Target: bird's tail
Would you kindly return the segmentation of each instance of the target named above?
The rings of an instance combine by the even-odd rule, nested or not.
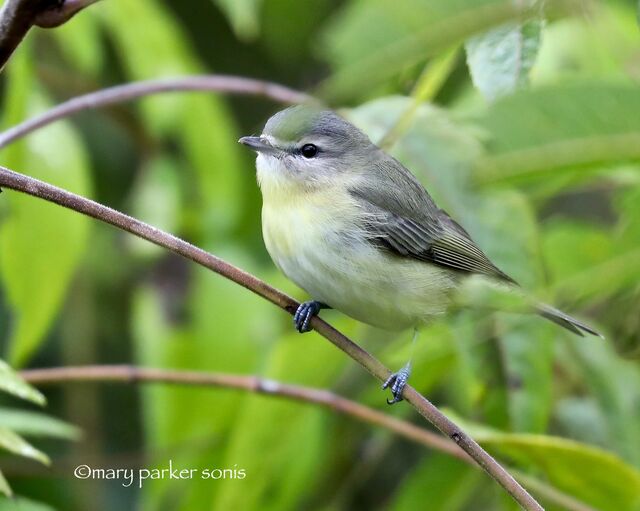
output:
[[[537,309],[538,313],[543,317],[555,323],[580,336],[584,336],[584,333],[586,333],[600,337],[604,339],[603,335],[587,325],[555,308],[545,304],[538,304]]]

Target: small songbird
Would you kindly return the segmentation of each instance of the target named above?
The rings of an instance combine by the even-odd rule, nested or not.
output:
[[[434,203],[430,195],[409,170],[371,142],[364,133],[334,112],[300,104],[281,111],[268,120],[261,136],[243,137],[238,141],[257,152],[257,178],[263,197],[262,220],[263,237],[270,256],[281,271],[313,298],[301,304],[294,317],[295,327],[302,333],[310,330],[310,319],[324,308],[334,308],[362,322],[388,330],[415,328],[446,312],[451,305],[454,293],[471,275],[517,290],[515,281],[492,263],[471,238],[467,231]],[[531,310],[579,335],[598,333],[587,325],[547,305],[535,304]],[[411,367],[410,362],[386,381],[382,388],[390,387],[393,397],[390,404],[400,401]]]

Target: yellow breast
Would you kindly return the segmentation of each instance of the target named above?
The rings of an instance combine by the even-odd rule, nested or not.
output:
[[[299,252],[307,250],[313,250],[315,246],[323,243],[328,235],[336,230],[340,216],[338,212],[349,206],[344,204],[347,200],[334,190],[298,193],[280,193],[276,196],[264,196],[262,215],[263,236],[268,250],[275,262],[279,265],[279,259],[295,257]]]

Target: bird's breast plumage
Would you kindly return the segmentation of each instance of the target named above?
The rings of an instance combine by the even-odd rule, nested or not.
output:
[[[454,287],[454,276],[447,270],[418,261],[399,257],[385,251],[370,240],[361,220],[363,212],[345,186],[333,186],[328,190],[303,191],[265,190],[263,185],[264,201],[262,215],[263,235],[267,250],[278,267],[294,282],[309,293],[313,299],[323,302],[358,320],[386,329],[395,330],[417,325],[446,310],[449,292]]]

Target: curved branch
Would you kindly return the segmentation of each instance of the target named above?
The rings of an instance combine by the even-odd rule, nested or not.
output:
[[[195,75],[173,78],[157,79],[134,82],[103,89],[70,99],[5,131],[0,134],[0,148],[4,147],[15,140],[24,136],[35,130],[80,111],[102,107],[127,101],[144,96],[168,92],[191,91],[211,91],[226,92],[238,94],[263,96],[278,102],[291,104],[317,101],[311,96],[276,83],[228,75]]]
[[[60,5],[45,10],[41,12],[35,17],[34,22],[35,25],[42,28],[55,28],[65,23],[81,10],[100,0],[63,0],[62,2],[58,1]]]
[[[5,0],[0,13],[0,71],[12,54],[34,24],[36,16],[45,9],[55,4],[55,0]]]
[[[443,452],[475,465],[472,459],[452,442],[436,434],[407,422],[393,417],[326,390],[282,383],[274,380],[248,375],[243,375],[148,368],[131,365],[90,365],[32,369],[24,370],[19,373],[25,381],[39,386],[69,382],[121,382],[125,383],[154,382],[194,386],[208,386],[238,389],[256,393],[284,397],[297,401],[319,404],[337,412],[354,417],[364,422],[384,427],[408,439]]]
[[[242,375],[147,368],[130,365],[89,365],[45,368],[24,370],[19,373],[27,382],[41,386],[71,382],[111,382],[134,383],[142,382],[217,387],[243,390],[256,393],[285,398],[305,403],[317,404],[360,421],[382,427],[406,439],[455,457],[477,468],[477,466],[471,458],[452,442],[407,421],[401,420],[326,390],[296,385],[292,385],[250,375]],[[518,475],[527,486],[550,502],[571,511],[595,511],[591,507],[539,480],[526,474]]]
[[[6,0],[0,11],[0,71],[33,25],[45,28],[51,28],[56,27],[66,22],[78,12],[88,6],[99,0]]]
[[[19,191],[65,207],[112,225],[174,252],[207,268],[239,284],[292,314],[299,304],[293,299],[250,274],[203,250],[183,240],[143,222],[93,201],[36,179],[12,171],[0,166],[0,186]],[[542,511],[543,509],[536,501],[496,460],[429,401],[408,384],[403,391],[403,396],[419,413],[459,446],[481,467],[493,478],[526,510]],[[391,373],[382,363],[319,317],[315,317],[310,321],[313,329],[347,354],[381,382],[385,380]]]

